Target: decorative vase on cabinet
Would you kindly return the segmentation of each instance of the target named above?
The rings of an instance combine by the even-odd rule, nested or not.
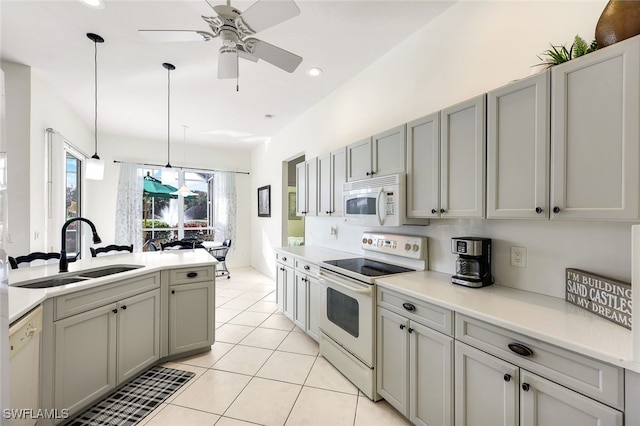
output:
[[[595,37],[599,48],[605,47],[634,36],[640,34],[640,1],[636,0],[610,0],[607,4],[600,17],[596,26]]]

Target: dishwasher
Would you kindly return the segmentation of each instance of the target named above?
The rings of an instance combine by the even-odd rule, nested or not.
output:
[[[40,333],[42,329],[42,307],[38,306],[10,326],[9,331],[10,355],[9,369],[11,418],[9,424],[13,426],[20,426],[33,425],[37,422],[39,403],[39,371]]]

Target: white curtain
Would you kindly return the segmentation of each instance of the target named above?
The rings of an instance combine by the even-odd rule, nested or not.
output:
[[[236,238],[236,219],[237,203],[236,180],[235,172],[215,172],[213,179],[209,182],[210,188],[210,193],[213,194],[212,207],[212,214],[215,231],[215,241],[221,241],[228,239],[232,239],[232,251],[235,246]]]
[[[143,184],[144,182],[141,169],[139,170],[136,164],[124,163],[120,163],[120,170],[118,184],[116,211],[115,238],[115,243],[121,245],[126,245],[133,244],[135,252],[142,251],[142,221],[143,199]]]

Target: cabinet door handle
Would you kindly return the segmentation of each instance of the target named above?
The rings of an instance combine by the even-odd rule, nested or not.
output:
[[[371,177],[372,176],[377,173],[373,171],[371,171],[370,175],[371,173]]]
[[[410,303],[406,302],[402,304],[403,308],[407,310],[412,312],[416,309],[414,305]]]
[[[436,214],[437,212],[437,210],[436,209],[432,209],[431,212],[432,214]]]
[[[112,311],[115,315],[117,313],[117,309],[113,309]]]
[[[415,330],[414,329],[409,327],[408,330],[409,333],[411,333]]]
[[[531,349],[524,345],[517,343],[511,343],[507,345],[511,351],[521,356],[526,357],[532,356],[534,352]]]
[[[194,278],[198,276],[198,273],[196,272],[189,272],[188,274],[187,272],[187,277],[190,278]]]
[[[403,329],[406,327],[404,324],[400,324],[399,328],[402,330]]]
[[[553,213],[557,213],[556,214],[560,212],[561,209],[557,206],[556,205],[553,209]]]
[[[287,260],[287,258],[286,257],[282,257],[282,261],[286,262]],[[307,212],[303,212],[301,213],[305,213]]]
[[[528,392],[530,389],[530,385],[527,383],[523,383],[522,386],[522,390],[526,392]]]
[[[309,265],[305,265],[304,268],[306,270],[310,270],[310,266]]]
[[[173,290],[172,289],[171,294],[175,294],[175,290]]]
[[[535,211],[537,214],[541,214],[543,211],[544,210],[540,207],[536,207]]]
[[[121,308],[122,310],[126,310],[127,308],[126,304],[125,306],[124,304]]]
[[[507,374],[503,374],[505,375],[503,377],[505,382],[510,382],[511,378],[511,375]]]
[[[440,209],[440,213],[443,214],[446,212],[445,209]]]

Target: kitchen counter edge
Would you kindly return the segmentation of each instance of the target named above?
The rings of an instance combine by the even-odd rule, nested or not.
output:
[[[432,271],[421,271],[376,279],[377,285],[415,299],[436,305],[467,316],[493,324],[537,340],[548,343],[621,367],[640,373],[640,364],[632,359],[632,331],[569,303],[562,299],[499,285],[495,285],[479,288],[470,288],[457,285],[451,283],[451,275]]]
[[[69,264],[69,273],[60,274],[58,270],[58,263],[20,269],[10,270],[9,275],[9,324],[14,322],[47,299],[69,293],[83,290],[163,270],[169,269],[204,266],[214,266],[219,262],[206,251],[201,249],[193,250],[174,250],[170,251],[142,252],[127,254],[119,254],[79,260]],[[73,275],[78,272],[84,270],[104,267],[112,265],[144,265],[140,268],[121,273],[51,288],[35,289],[16,287],[16,284],[65,275]]]

